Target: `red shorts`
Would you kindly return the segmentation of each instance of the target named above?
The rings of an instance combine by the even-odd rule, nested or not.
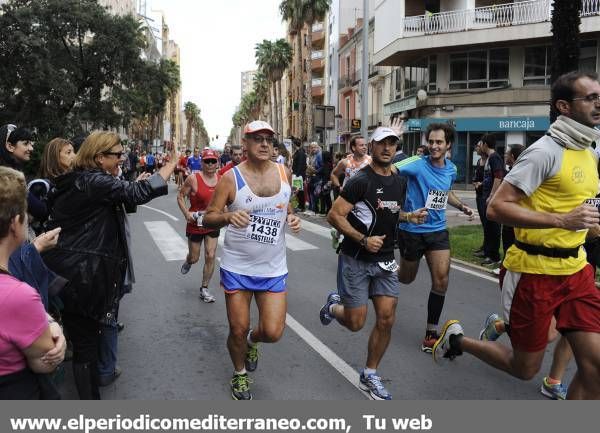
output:
[[[557,276],[519,273],[508,271],[501,274],[500,284],[502,289],[502,299],[504,310],[504,318],[509,324],[509,334],[513,348],[526,352],[539,352],[547,346],[548,331],[552,317],[556,317],[556,329],[562,333],[568,330],[600,333],[600,292],[595,285],[595,270],[590,264],[575,274],[564,276]]]

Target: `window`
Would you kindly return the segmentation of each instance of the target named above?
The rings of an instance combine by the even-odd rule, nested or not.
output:
[[[596,72],[596,57],[597,49],[595,40],[589,40],[587,41],[581,41],[580,47],[579,70],[587,72]]]
[[[525,56],[523,82],[523,86],[544,85],[550,85],[552,57],[552,48],[549,44],[545,46],[525,47]],[[580,42],[580,47],[579,70],[592,72],[596,72],[597,52],[597,44],[596,40],[589,40]]]
[[[449,89],[471,89],[501,87],[508,84],[509,66],[509,52],[508,48],[503,48],[499,49],[483,50],[460,53],[455,53],[450,55],[450,76]]]
[[[419,89],[424,89],[430,91],[437,89],[437,56],[429,56],[421,59],[411,66],[401,67],[395,70],[395,76],[396,82],[395,89],[397,98],[404,98],[415,95]]]
[[[525,53],[523,86],[540,85],[550,85],[550,75],[551,53],[550,46],[537,46],[535,47],[525,47]]]

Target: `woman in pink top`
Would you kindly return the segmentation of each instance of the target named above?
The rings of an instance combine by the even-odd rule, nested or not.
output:
[[[0,246],[0,399],[38,399],[44,396],[41,384],[44,383],[36,373],[51,373],[62,360],[47,355],[55,345],[50,329],[49,321],[39,295],[35,289],[11,276],[8,271],[8,260],[13,251],[25,240],[27,231],[26,200],[26,191],[25,180],[22,174],[10,168],[0,167]]]

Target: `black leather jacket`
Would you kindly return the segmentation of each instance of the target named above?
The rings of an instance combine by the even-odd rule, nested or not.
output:
[[[44,254],[44,260],[50,269],[69,280],[70,284],[60,294],[65,306],[65,311],[100,320],[106,319],[112,312],[121,290],[129,254],[124,225],[125,213],[123,205],[137,205],[146,203],[156,197],[167,194],[168,190],[166,182],[157,174],[144,181],[130,182],[117,179],[101,170],[78,170],[58,177],[54,188],[49,194],[48,199],[51,211],[47,226],[49,230],[58,227],[62,227],[57,247]]]

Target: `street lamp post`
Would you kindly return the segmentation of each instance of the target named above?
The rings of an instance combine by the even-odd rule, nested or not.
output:
[[[366,139],[368,139],[368,86],[369,62],[369,54],[368,50],[369,44],[369,0],[363,0],[363,34],[362,43],[363,47],[362,56],[361,92],[361,135]]]

